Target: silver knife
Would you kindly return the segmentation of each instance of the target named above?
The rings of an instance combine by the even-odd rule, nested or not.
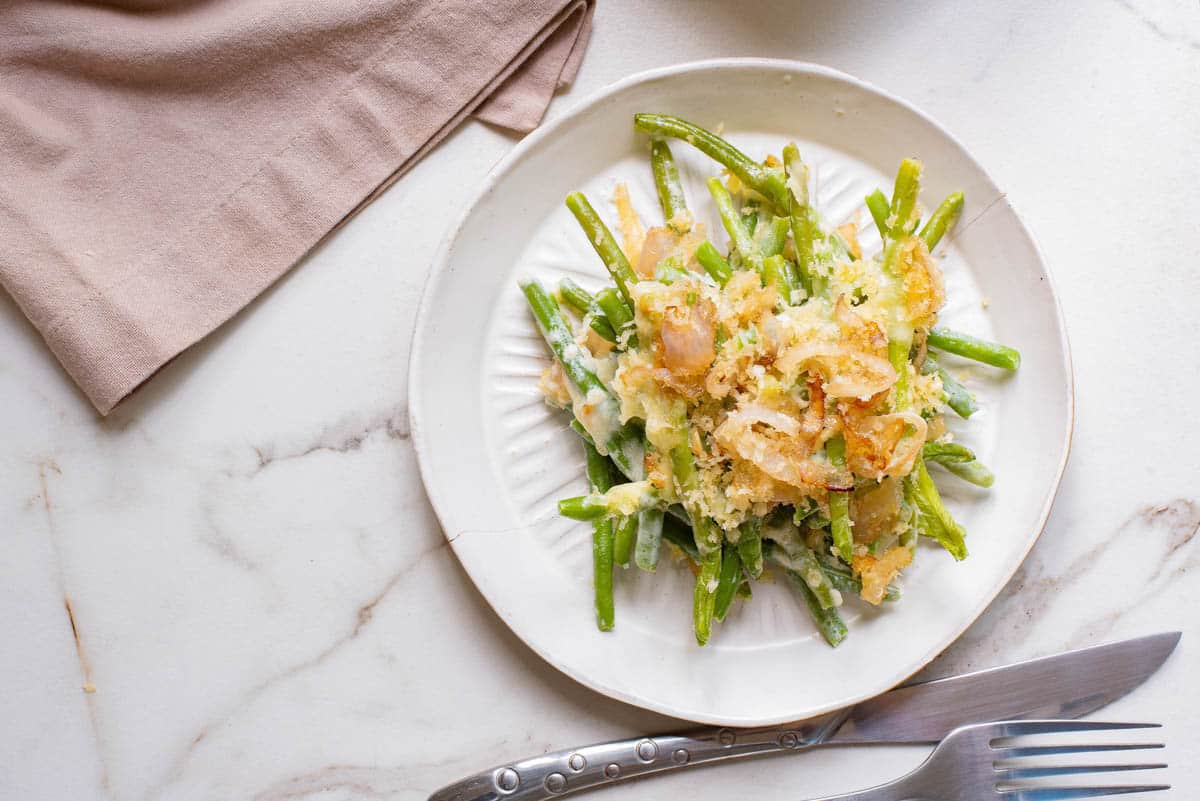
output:
[[[1182,633],[1169,632],[1102,645],[986,670],[904,686],[843,710],[800,722],[755,729],[704,729],[690,734],[643,737],[558,751],[495,767],[433,792],[428,801],[540,801],[657,772],[749,756],[807,749],[820,745],[863,743],[935,743],[959,725],[1003,719],[1080,717],[1125,695],[1152,675],[1174,650]]]

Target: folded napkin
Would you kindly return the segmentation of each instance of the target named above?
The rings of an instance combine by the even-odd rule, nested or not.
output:
[[[0,281],[43,336],[58,359],[103,415],[168,361],[227,320],[304,256],[316,243],[412,165],[470,113],[499,126],[527,132],[538,124],[554,90],[573,80],[590,30],[591,0],[127,0],[103,3],[0,3]]]

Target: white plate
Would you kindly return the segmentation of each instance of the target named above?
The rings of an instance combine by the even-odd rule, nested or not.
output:
[[[765,725],[814,715],[879,694],[914,673],[954,640],[983,610],[1019,566],[1044,525],[1068,452],[1072,421],[1072,386],[1066,334],[1048,273],[1032,237],[983,169],[952,136],[918,110],[870,85],[825,67],[793,62],[741,59],[688,64],[633,76],[597,94],[524,140],[493,172],[443,246],[424,295],[415,333],[410,378],[410,415],[422,476],[446,535],[472,580],[507,625],[548,662],[593,689],[639,706],[701,722],[736,726]],[[900,158],[914,155],[926,162],[923,203],[931,207],[953,188],[966,192],[966,208],[943,260],[949,299],[943,322],[1018,347],[1025,358],[1017,376],[957,363],[980,398],[981,412],[955,430],[994,469],[998,479],[991,492],[976,491],[949,475],[937,476],[949,506],[969,532],[970,559],[956,565],[947,553],[923,545],[902,581],[904,599],[877,611],[851,600],[843,610],[851,635],[835,650],[819,639],[802,605],[783,584],[756,584],[751,602],[737,605],[704,648],[696,647],[691,630],[692,578],[686,567],[666,559],[656,575],[618,570],[615,632],[597,632],[592,605],[590,526],[558,517],[556,499],[585,492],[581,449],[564,416],[545,407],[534,385],[548,357],[515,282],[522,273],[553,282],[566,273],[593,290],[604,280],[604,269],[562,202],[569,190],[583,189],[610,224],[615,216],[610,200],[615,181],[624,179],[644,220],[659,220],[644,136],[633,129],[632,115],[642,111],[672,113],[715,128],[756,158],[794,138],[816,171],[818,205],[825,221],[841,222],[878,186],[888,192]],[[673,143],[690,203],[713,231],[721,231],[702,181],[719,168],[682,143]],[[879,246],[864,212],[864,246]]]

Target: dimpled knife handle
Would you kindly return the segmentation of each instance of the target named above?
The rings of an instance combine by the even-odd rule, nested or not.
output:
[[[826,739],[845,719],[845,711],[810,720],[781,726],[746,730],[722,728],[698,731],[691,734],[644,737],[562,750],[499,766],[442,788],[430,796],[429,801],[540,801],[645,775],[747,756],[797,750],[815,745]]]

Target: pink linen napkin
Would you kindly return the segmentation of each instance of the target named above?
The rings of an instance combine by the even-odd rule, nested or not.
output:
[[[574,79],[588,38],[593,0],[127,0],[104,3],[19,2],[0,4],[0,280],[101,414],[105,414],[167,362],[223,323],[295,264],[321,239],[415,163],[468,115],[524,133],[537,126],[554,91]]]

